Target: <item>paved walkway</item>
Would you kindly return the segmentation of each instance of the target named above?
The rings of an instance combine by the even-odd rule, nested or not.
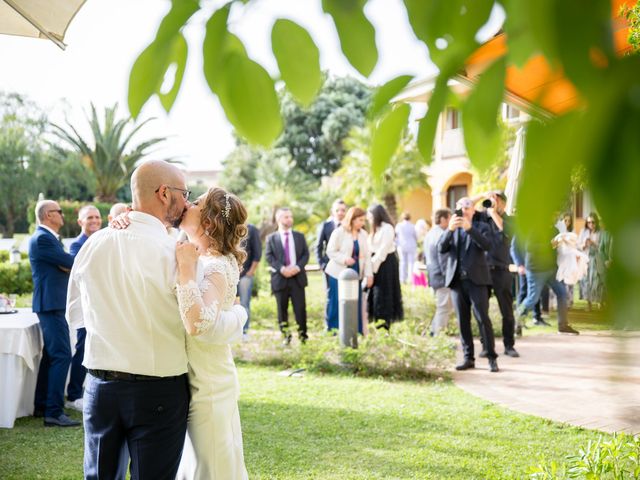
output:
[[[487,359],[476,359],[476,369],[463,372],[455,372],[453,377],[456,384],[470,393],[514,410],[577,426],[609,432],[622,431],[629,433],[640,433],[640,334],[636,332],[623,336],[612,334],[608,332],[586,332],[578,336],[548,334],[518,338],[516,346],[521,358],[511,358],[501,354],[503,350],[501,340],[496,338],[500,373],[490,373],[487,369]],[[476,352],[480,351],[480,344],[476,341]]]

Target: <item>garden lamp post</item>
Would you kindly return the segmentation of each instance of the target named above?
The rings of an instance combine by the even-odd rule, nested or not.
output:
[[[339,316],[339,336],[341,345],[345,347],[357,348],[358,322],[358,303],[360,283],[358,274],[352,269],[348,268],[340,273],[338,280]]]

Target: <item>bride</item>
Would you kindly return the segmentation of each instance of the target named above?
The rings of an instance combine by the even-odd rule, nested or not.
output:
[[[241,339],[243,325],[218,322],[220,311],[231,309],[234,305],[239,277],[239,267],[244,261],[246,254],[240,247],[240,243],[247,233],[245,208],[237,197],[220,188],[212,188],[192,203],[184,215],[180,227],[188,236],[189,242],[178,243],[176,250],[178,272],[177,295],[181,317],[188,335],[187,344],[191,398],[188,421],[188,433],[178,478],[183,479],[218,479],[231,480],[248,478],[243,456],[242,435],[237,401],[239,393],[237,373],[229,344]],[[208,341],[200,341],[198,336],[206,332]]]

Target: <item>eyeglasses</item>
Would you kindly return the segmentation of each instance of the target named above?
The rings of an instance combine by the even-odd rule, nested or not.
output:
[[[189,199],[190,195],[192,192],[189,190],[187,190],[179,188],[166,185],[164,185],[167,189],[179,191],[181,192],[184,199],[187,200]],[[160,189],[161,189],[163,185],[162,185],[156,189],[154,193],[158,193]]]
[[[60,209],[51,209],[53,210],[48,210],[47,213],[52,212],[56,212],[61,215],[63,215],[63,211]]]

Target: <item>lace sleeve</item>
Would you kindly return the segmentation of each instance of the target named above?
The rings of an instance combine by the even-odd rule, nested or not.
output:
[[[222,274],[214,270],[206,272],[206,274],[200,286],[192,280],[183,285],[179,284],[176,287],[177,296],[181,318],[188,333],[195,336],[203,334],[212,328],[218,320],[220,315],[220,303],[223,297],[226,287],[226,280]]]

